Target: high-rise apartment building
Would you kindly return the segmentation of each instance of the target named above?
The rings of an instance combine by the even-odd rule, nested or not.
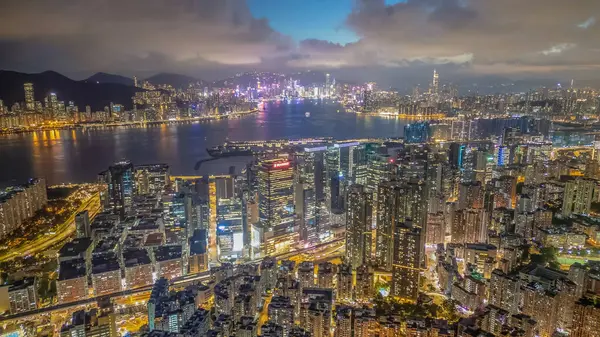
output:
[[[355,268],[359,266],[370,262],[372,252],[371,248],[372,244],[372,224],[373,200],[372,193],[366,191],[363,185],[353,185],[349,187],[347,198],[346,235],[346,256],[350,264]]]
[[[43,208],[47,201],[46,183],[44,179],[32,179],[26,184],[11,187],[0,192],[0,239],[5,237],[20,226],[27,219],[35,215],[36,212]]]
[[[565,184],[562,211],[562,216],[569,216],[572,214],[589,214],[590,212],[591,203],[597,199],[599,194],[598,183],[596,180],[583,178],[579,178],[574,180],[569,181]]]
[[[166,164],[153,164],[149,165],[144,165],[136,166],[134,171],[135,187],[135,193],[139,195],[156,195],[164,190],[166,186],[170,184],[170,175],[169,166]]]
[[[338,266],[337,281],[337,301],[346,302],[352,301],[353,297],[353,281],[352,266],[349,264],[341,264]]]
[[[91,237],[91,224],[89,216],[89,211],[85,210],[81,212],[76,214],[75,218],[76,230],[76,234],[78,238]]]
[[[596,298],[585,297],[580,299],[575,303],[571,336],[576,337],[600,337],[600,301]]]
[[[31,112],[35,111],[35,110],[34,88],[32,83],[24,83],[25,103],[25,109],[27,112]]]
[[[395,229],[394,238],[393,264],[392,275],[391,296],[407,301],[416,302],[418,295],[420,275],[421,273],[421,247],[422,243],[421,236],[421,229],[407,224],[398,224]]]

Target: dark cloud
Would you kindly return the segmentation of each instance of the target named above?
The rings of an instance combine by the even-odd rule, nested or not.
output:
[[[552,70],[552,65],[560,66],[566,61],[576,69],[588,66],[592,69],[597,69],[600,44],[600,27],[595,24],[596,17],[600,15],[600,1],[594,0],[501,0],[410,0],[387,7],[382,0],[362,0],[346,22],[363,38],[358,45],[363,49],[378,49],[380,58],[390,63],[408,60],[422,60],[432,63],[465,63],[471,65],[470,69],[475,72],[547,72]],[[564,70],[557,66],[556,70]]]
[[[83,1],[61,0],[3,0],[0,13],[0,67],[28,71],[54,70],[81,77],[100,71],[114,72],[129,75],[146,75],[162,71],[180,72],[203,77],[216,77],[242,70],[275,70],[324,69],[351,78],[363,76],[365,80],[384,78],[409,79],[418,71],[429,71],[434,67],[445,70],[448,76],[491,74],[514,76],[566,76],[597,77],[600,59],[600,0],[410,0],[387,6],[384,0],[356,0],[354,9],[345,22],[345,28],[355,31],[360,41],[343,45],[317,39],[296,42],[272,29],[267,20],[252,17],[245,0],[97,0]]]
[[[57,0],[5,0],[0,15],[0,43],[11,46],[9,55],[0,56],[1,65],[22,68],[32,64],[37,68],[46,66],[67,72],[101,70],[134,73],[152,68],[156,71],[167,71],[185,68],[189,70],[244,65],[251,67],[270,57],[276,57],[289,51],[292,43],[289,39],[273,30],[266,20],[253,18],[244,0],[105,0],[83,1]]]

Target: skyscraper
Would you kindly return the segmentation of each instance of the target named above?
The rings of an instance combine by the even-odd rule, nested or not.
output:
[[[89,237],[91,237],[91,226],[90,222],[89,213],[87,210],[85,210],[81,212],[76,214],[75,218],[76,228],[76,233],[78,238]]]
[[[31,83],[25,83],[24,85],[25,101],[25,110],[28,112],[32,112],[35,110],[34,91],[33,84]]]
[[[573,326],[571,336],[576,337],[600,337],[600,302],[596,299],[585,297],[576,302],[574,309]]]
[[[385,269],[390,270],[393,263],[394,237],[395,229],[397,225],[404,222],[406,214],[407,198],[411,198],[412,196],[407,195],[407,191],[402,188],[400,182],[384,182],[379,185],[378,190],[376,230],[376,243],[375,260],[377,265]]]
[[[420,268],[422,256],[421,255],[422,250],[421,229],[413,227],[409,224],[399,224],[395,229],[392,276],[391,295],[402,300],[416,302],[418,295],[419,283],[421,270]]]
[[[439,75],[435,69],[434,69],[432,82],[431,93],[437,95],[439,92]]]
[[[363,185],[353,185],[349,187],[347,198],[346,235],[346,255],[350,264],[355,268],[363,264],[370,262],[371,258],[372,231],[371,227],[372,223],[373,201],[372,193],[366,191]]]
[[[270,255],[278,251],[282,251],[288,248],[295,242],[294,237],[298,235],[294,230],[294,206],[293,183],[293,168],[290,161],[283,159],[269,159],[259,162],[258,175],[258,192],[259,208],[260,228],[262,232],[262,250],[264,254]]]
[[[108,170],[101,173],[99,177],[99,181],[106,183],[108,186],[108,196],[107,201],[114,213],[123,216],[129,211],[135,191],[135,182],[133,168],[133,164],[128,161],[121,161],[110,166]]]
[[[596,181],[592,179],[586,179],[582,178],[566,182],[565,186],[562,211],[562,216],[569,216],[572,214],[588,214],[595,194],[598,195],[598,185]]]

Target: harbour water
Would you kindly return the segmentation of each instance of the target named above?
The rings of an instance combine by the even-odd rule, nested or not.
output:
[[[263,111],[240,118],[197,123],[160,125],[144,127],[110,127],[98,129],[84,129],[44,131],[0,136],[0,186],[22,183],[31,177],[45,177],[49,184],[94,181],[98,173],[106,168],[113,162],[129,158],[134,164],[169,163],[173,175],[195,175],[227,173],[230,166],[235,166],[238,173],[249,159],[244,157],[235,157],[204,162],[198,170],[193,169],[199,160],[210,158],[205,148],[222,144],[228,140],[249,140],[290,139],[314,137],[333,137],[337,139],[380,137],[398,137],[403,135],[403,127],[408,122],[398,119],[345,113],[342,107],[336,104],[317,101],[268,102]]]

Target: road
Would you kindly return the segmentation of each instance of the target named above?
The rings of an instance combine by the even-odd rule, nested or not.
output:
[[[80,212],[87,209],[90,214],[90,220],[100,211],[100,200],[99,193],[94,193],[88,200],[84,201],[80,207],[75,211],[61,224],[57,226],[55,230],[56,234],[50,236],[42,236],[10,251],[0,255],[0,262],[4,262],[19,256],[25,256],[37,254],[67,239],[75,230],[75,215]]]
[[[82,306],[94,304],[100,299],[110,298],[110,299],[128,296],[150,294],[152,286],[148,286],[130,290],[126,290],[103,296],[90,298],[78,301],[60,304],[21,313],[0,317],[0,323],[17,320],[27,319],[31,320],[35,316],[48,314],[59,311],[77,308]],[[338,251],[343,243],[343,239],[338,239],[319,244],[315,246],[302,249],[274,256],[279,259],[284,259],[288,258],[311,251],[319,249],[325,249],[329,250],[328,254],[336,253],[335,256],[338,257]],[[187,275],[177,278],[171,280],[171,286],[184,286],[191,283],[206,281],[210,279],[211,275],[210,271],[205,271],[200,273]],[[321,255],[322,260],[330,259],[332,257]],[[251,263],[258,263],[262,260],[258,260]],[[268,307],[268,301],[265,307],[265,311]]]

